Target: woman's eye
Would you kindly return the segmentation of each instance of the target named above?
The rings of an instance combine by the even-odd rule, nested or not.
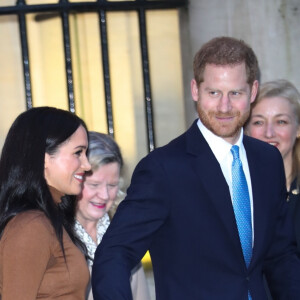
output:
[[[80,156],[82,154],[83,150],[79,150],[76,152],[75,153],[76,156]]]
[[[253,124],[251,125],[258,126],[263,124],[263,122],[261,121],[255,121],[251,123]]]
[[[116,184],[108,184],[108,187],[113,188],[117,187],[118,186],[117,182]]]
[[[92,188],[97,188],[98,186],[98,184],[88,183],[88,186]]]
[[[278,120],[278,124],[283,125],[284,125],[288,123],[286,120]]]

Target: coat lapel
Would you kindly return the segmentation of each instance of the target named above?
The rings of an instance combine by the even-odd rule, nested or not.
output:
[[[267,226],[269,218],[268,200],[269,198],[267,194],[268,192],[265,185],[264,176],[266,167],[264,162],[257,150],[253,148],[251,143],[249,143],[249,137],[244,136],[244,144],[247,156],[251,180],[252,188],[253,199],[254,229],[254,246],[253,250],[252,261],[255,261],[257,258],[259,253],[264,250],[260,248],[265,245],[264,238],[269,235],[267,232],[268,228]]]
[[[228,185],[224,177],[220,166],[218,162],[195,122],[187,133],[187,152],[192,155],[191,166],[200,182],[202,187],[205,189],[209,198],[202,201],[211,201],[215,208],[217,217],[221,219],[228,233],[228,235],[234,244],[241,261],[244,261],[234,214]],[[198,190],[201,194],[201,189]]]

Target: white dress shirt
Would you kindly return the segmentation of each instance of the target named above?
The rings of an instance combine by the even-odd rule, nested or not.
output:
[[[227,183],[229,187],[231,198],[232,201],[232,174],[231,170],[232,166],[233,158],[232,154],[230,150],[233,145],[229,143],[222,138],[216,135],[206,128],[203,124],[199,118],[197,124],[201,132],[220,165],[222,172]],[[251,180],[247,158],[245,149],[243,143],[243,127],[241,130],[239,138],[235,145],[239,146],[239,155],[242,162],[243,168],[245,175],[248,187],[250,200],[251,212],[252,234],[252,244],[254,240],[253,212],[253,200]]]

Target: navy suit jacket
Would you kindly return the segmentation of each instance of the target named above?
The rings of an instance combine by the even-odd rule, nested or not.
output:
[[[297,254],[299,258],[300,256],[300,192],[298,187],[297,186],[297,178],[295,178],[295,179],[292,183],[290,188],[288,200],[289,213],[294,225],[294,229],[296,238],[297,246]]]
[[[246,136],[243,140],[249,165],[253,193],[254,221],[254,245],[252,259],[248,270],[245,265],[228,186],[219,164],[195,122],[188,131],[165,146],[158,148],[142,159],[135,169],[126,199],[121,203],[106,234],[96,252],[92,275],[92,285],[95,300],[112,300],[131,299],[129,280],[130,271],[141,259],[145,253],[149,249],[152,260],[155,282],[157,300],[196,300],[200,299],[211,300],[246,300],[249,289],[253,300],[267,299],[262,275],[266,274],[274,299],[300,299],[300,265],[295,253],[290,218],[286,217],[287,210],[285,180],[282,158],[277,149],[265,143]]]

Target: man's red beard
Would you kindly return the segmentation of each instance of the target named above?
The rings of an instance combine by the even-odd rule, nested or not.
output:
[[[216,135],[223,138],[234,137],[238,133],[245,123],[248,118],[250,114],[250,109],[242,115],[239,111],[227,113],[218,112],[216,113],[212,111],[205,113],[202,109],[198,107],[198,111],[199,117],[201,121],[204,125],[207,128]],[[226,123],[226,121],[222,122],[217,120],[217,118],[233,118],[233,120]]]

